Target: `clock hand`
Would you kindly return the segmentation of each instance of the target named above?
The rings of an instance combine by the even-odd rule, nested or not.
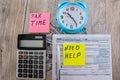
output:
[[[69,15],[69,16],[75,23],[77,28],[77,24],[74,18],[68,13],[66,14]]]

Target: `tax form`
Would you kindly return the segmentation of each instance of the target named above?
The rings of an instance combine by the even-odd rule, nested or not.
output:
[[[111,36],[109,35],[88,35],[72,34],[54,34],[53,37],[52,52],[53,56],[52,65],[52,80],[112,80],[112,65],[111,48]],[[86,65],[84,66],[64,66],[63,63],[63,50],[62,45],[67,43],[77,43],[77,44],[81,43],[85,44],[85,53]]]

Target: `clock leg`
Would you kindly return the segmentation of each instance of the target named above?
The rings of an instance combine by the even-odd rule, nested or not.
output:
[[[86,28],[83,28],[82,32],[83,34],[87,34],[87,32]]]

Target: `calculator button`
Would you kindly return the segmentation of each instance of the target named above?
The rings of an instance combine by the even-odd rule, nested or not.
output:
[[[28,55],[24,55],[24,59],[28,59]]]
[[[27,69],[24,69],[23,72],[26,73],[27,73]]]
[[[18,77],[22,77],[22,74],[18,74]]]
[[[29,68],[33,68],[33,65],[29,65]]]
[[[30,68],[29,73],[33,73],[33,70],[31,69]]]
[[[18,69],[18,72],[21,73],[22,73],[22,69]]]
[[[29,53],[25,51],[24,54],[28,54]]]
[[[38,69],[38,65],[34,65],[34,68],[37,69]]]
[[[29,60],[29,64],[33,64],[33,60]]]
[[[34,70],[34,73],[38,73],[38,70]]]
[[[34,52],[35,55],[39,54],[37,53],[39,52]]]
[[[39,61],[39,64],[43,64],[43,61]]]
[[[23,74],[23,77],[26,78],[27,78],[27,74]]]
[[[38,70],[34,70],[34,78],[38,78]]]
[[[33,78],[33,75],[31,74],[27,75],[30,77],[28,78]]]
[[[33,54],[33,52],[29,52],[29,54]]]
[[[43,69],[43,65],[39,65],[39,69]]]
[[[23,55],[19,55],[19,59],[23,59]]]
[[[34,59],[38,59],[38,56],[34,56]]]
[[[39,78],[43,78],[43,70],[39,70]]]
[[[34,78],[38,78],[38,74],[35,73],[34,76]]]
[[[22,63],[23,61],[22,60],[18,60],[18,63]]]
[[[27,68],[27,65],[23,65],[24,68]]]
[[[39,55],[43,55],[43,52],[39,52]]]
[[[33,59],[33,58],[32,54],[30,57],[29,55],[29,59]]]
[[[34,64],[38,64],[38,61],[36,60],[35,59]]]
[[[22,65],[20,64],[19,63],[18,68],[22,68]]]
[[[29,62],[26,60],[22,61],[27,64]]]
[[[19,54],[23,54],[23,51],[19,51]]]
[[[43,59],[43,56],[39,56],[39,59]]]

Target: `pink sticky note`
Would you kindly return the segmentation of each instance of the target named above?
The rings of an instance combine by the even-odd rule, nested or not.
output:
[[[49,33],[50,31],[50,13],[30,13],[29,24],[29,33]]]

